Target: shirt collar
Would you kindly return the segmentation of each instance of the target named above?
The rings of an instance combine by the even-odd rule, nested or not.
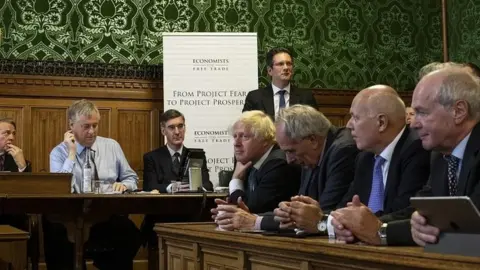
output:
[[[178,151],[173,150],[167,143],[166,145],[171,157],[173,157],[176,152],[178,152],[181,156],[182,154],[183,148],[183,144]]]
[[[276,86],[272,83],[273,94],[276,95],[279,91],[284,90],[289,93],[290,93],[290,83],[284,88],[282,89]]]
[[[467,143],[470,137],[471,133],[469,133],[454,149],[451,154],[452,155],[462,160],[464,155]]]
[[[77,153],[79,156],[82,153],[85,148],[86,147],[82,145],[76,141],[75,141]],[[97,151],[97,144],[96,144],[98,139],[99,139],[100,136],[97,136],[93,144],[93,145],[89,148],[95,152]]]
[[[273,144],[262,156],[253,166],[255,169],[259,170],[270,153],[273,147]]]
[[[394,139],[379,155],[387,161],[390,161],[391,159],[396,146],[402,135],[405,130],[405,126],[400,132]]]

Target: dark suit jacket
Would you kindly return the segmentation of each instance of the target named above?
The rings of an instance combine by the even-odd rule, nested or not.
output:
[[[456,196],[469,196],[477,208],[480,208],[480,139],[480,123],[474,127],[467,143],[462,161],[461,169],[458,181]],[[411,235],[410,218],[414,210],[411,206],[405,209],[380,218],[384,222],[388,222],[387,233],[387,243],[390,245],[415,245]],[[447,163],[440,152],[432,152],[431,165],[431,171],[429,180],[422,190],[417,193],[417,196],[449,196],[447,174]]]
[[[290,200],[291,196],[295,195],[299,186],[299,182],[300,170],[298,166],[294,165],[289,165],[286,160],[285,153],[275,145],[272,150],[255,175],[255,188],[253,192],[249,188],[248,177],[250,173],[250,168],[246,173],[244,181],[244,190],[236,190],[231,193],[230,198],[230,202],[237,202],[238,197],[242,197],[249,209],[251,213],[263,213],[275,209],[281,201]]]
[[[421,141],[418,136],[416,131],[412,130],[407,126],[396,145],[391,158],[388,171],[388,175],[386,183],[383,212],[375,213],[379,216],[404,209],[410,205],[409,199],[417,193],[426,183],[428,179],[430,171],[430,152],[423,149]],[[345,207],[347,203],[352,200],[353,195],[357,194],[363,204],[368,205],[372,185],[374,161],[375,154],[365,151],[360,153],[357,157],[355,168],[355,176],[354,181],[350,187],[349,191],[337,208]]]
[[[302,172],[300,188],[298,194],[308,196],[318,201],[323,211],[327,212],[334,209],[345,195],[354,177],[355,158],[359,152],[349,130],[345,128],[337,128],[332,126],[328,132],[324,150],[319,166],[313,169],[309,168],[304,168]],[[261,228],[267,230],[273,230],[278,229],[279,224],[274,221],[272,214],[266,214],[262,220]]]
[[[15,172],[19,172],[18,169],[19,169],[12,156],[6,153],[5,154],[4,169],[2,170],[6,171]],[[31,172],[31,165],[29,161],[27,159],[26,161],[27,166],[26,169],[22,172]]]
[[[254,110],[260,110],[264,112],[270,116],[274,121],[275,116],[272,85],[270,83],[267,87],[251,91],[247,95],[244,106],[242,112]],[[290,92],[290,98],[289,102],[290,106],[297,104],[309,105],[317,109],[317,105],[312,93],[310,90],[305,90],[299,89],[291,85]]]
[[[144,163],[143,188],[146,192],[155,189],[162,193],[167,193],[166,189],[172,180],[177,180],[179,176],[173,169],[173,164],[171,155],[166,145],[145,154],[143,158]],[[211,191],[213,190],[213,185],[210,181],[208,171],[206,164],[206,158],[204,155],[204,163],[202,169],[202,179],[204,188]],[[180,164],[184,164],[188,149],[184,145],[180,159]]]

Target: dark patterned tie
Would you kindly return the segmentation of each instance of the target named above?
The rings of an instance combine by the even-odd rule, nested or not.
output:
[[[179,157],[180,155],[177,151],[173,156],[173,168],[174,172],[178,175],[180,168],[180,161]]]
[[[457,171],[460,159],[452,155],[447,155],[443,158],[445,158],[447,162],[447,175],[448,181],[449,195],[453,197],[456,193],[458,181],[457,176]]]
[[[379,211],[383,211],[384,199],[384,191],[383,172],[381,167],[386,160],[380,156],[375,156],[375,162],[373,170],[373,174],[372,185],[368,205],[368,206],[374,214]]]
[[[286,103],[284,93],[285,95],[286,90],[281,90],[278,92],[279,96],[279,108],[281,109],[286,107]]]
[[[252,167],[249,173],[248,180],[249,191],[250,190],[252,193],[255,189],[256,179],[256,175],[257,169],[253,167]]]
[[[3,171],[4,170],[5,154],[1,154],[3,155],[0,155],[0,171]]]

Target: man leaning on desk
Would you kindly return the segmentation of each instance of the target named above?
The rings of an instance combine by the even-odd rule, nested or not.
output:
[[[83,99],[73,103],[68,110],[68,117],[70,130],[65,133],[63,142],[56,146],[50,154],[50,171],[56,173],[72,173],[72,193],[83,193],[82,183],[84,176],[83,166],[89,157],[92,169],[90,177],[111,183],[114,191],[136,190],[138,177],[129,165],[118,142],[112,139],[97,136],[98,127],[100,116],[98,109],[92,102]],[[140,245],[141,241],[139,230],[127,216],[112,216],[106,221],[94,224],[90,231],[90,238],[87,243],[98,249],[108,247],[112,252],[91,253],[96,267],[100,269],[133,269],[133,259]],[[65,228],[62,224],[50,222],[44,218],[45,256],[48,269],[73,269],[73,244],[68,241]]]
[[[480,134],[480,80],[467,71],[462,67],[452,63],[441,69],[428,74],[420,80],[413,93],[412,100],[412,106],[415,110],[416,114],[411,127],[417,130],[425,149],[432,149],[431,170],[429,181],[417,195],[422,197],[447,196],[469,196],[476,207],[480,207],[480,144],[479,138]],[[440,229],[429,224],[429,220],[411,207],[378,219],[369,208],[355,199],[346,207],[332,212],[336,238],[348,242],[352,242],[358,239],[366,243],[376,245],[424,245],[437,242],[440,235]]]

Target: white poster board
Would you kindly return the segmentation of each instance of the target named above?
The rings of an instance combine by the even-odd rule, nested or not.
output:
[[[210,179],[214,185],[218,187],[218,171],[233,169],[233,141],[229,132],[229,126],[240,116],[247,93],[252,90],[258,88],[257,33],[163,33],[164,110],[175,109],[183,113],[186,119],[185,147],[194,148],[203,148],[206,153],[208,167],[210,171]]]

